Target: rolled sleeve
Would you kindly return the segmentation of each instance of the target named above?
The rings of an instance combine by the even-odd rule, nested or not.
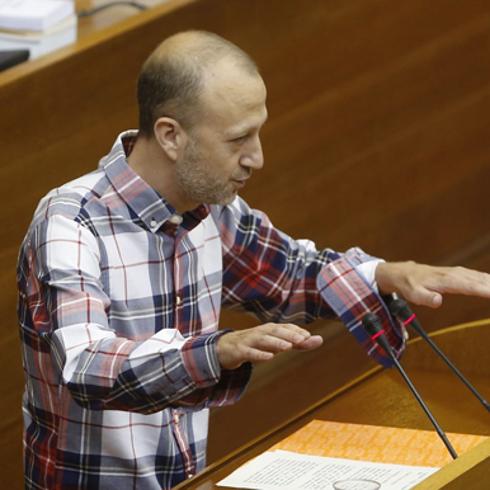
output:
[[[216,349],[218,338],[232,330],[226,329],[211,334],[194,337],[187,340],[181,351],[183,362],[186,370],[198,389],[182,400],[182,404],[190,404],[194,406],[201,404],[209,407],[233,404],[242,396],[250,380],[252,369],[251,363],[244,363],[240,367],[231,370],[221,368],[218,358]]]
[[[393,362],[366,333],[362,325],[362,319],[369,312],[376,314],[380,319],[389,341],[397,356],[401,355],[405,347],[405,340],[402,327],[393,320],[379,294],[368,282],[358,269],[359,265],[366,262],[374,262],[372,257],[364,253],[359,249],[352,249],[343,256],[325,266],[317,278],[317,284],[321,295],[356,339],[373,359],[386,367],[391,367]]]

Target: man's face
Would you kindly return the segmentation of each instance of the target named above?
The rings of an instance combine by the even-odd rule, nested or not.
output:
[[[262,79],[257,75],[230,72],[218,79],[211,75],[201,99],[201,108],[202,118],[188,133],[189,138],[181,159],[177,162],[176,169],[177,182],[181,191],[189,201],[198,204],[202,203],[213,204],[227,204],[232,201],[255,169],[260,169],[264,163],[259,132],[267,117],[266,101],[266,90]]]

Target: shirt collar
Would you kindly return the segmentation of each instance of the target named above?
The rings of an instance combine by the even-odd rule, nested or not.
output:
[[[127,159],[135,143],[138,131],[130,130],[122,133],[118,136],[109,154],[100,160],[99,167],[103,169],[115,192],[152,232],[157,232],[168,220],[174,227],[176,222],[182,221],[182,225],[185,229],[190,230],[199,224],[209,213],[207,206],[201,205],[195,209],[185,213],[180,217],[173,207],[154,189],[147,184],[127,163]]]

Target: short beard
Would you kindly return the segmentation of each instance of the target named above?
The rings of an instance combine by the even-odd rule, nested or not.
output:
[[[220,179],[210,173],[206,160],[198,148],[195,142],[190,141],[184,152],[183,158],[176,166],[176,174],[177,182],[186,199],[192,202],[208,204],[219,204],[223,205],[228,204],[234,199],[235,193],[231,191],[227,187],[227,183],[220,181]]]

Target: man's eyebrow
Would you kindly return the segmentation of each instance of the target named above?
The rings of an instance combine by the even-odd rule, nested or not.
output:
[[[250,133],[249,132],[258,128],[259,129],[264,125],[268,118],[268,113],[266,109],[263,119],[262,118],[258,125],[249,125],[237,126],[226,131],[226,135],[231,138],[236,137],[237,137],[238,135]]]

